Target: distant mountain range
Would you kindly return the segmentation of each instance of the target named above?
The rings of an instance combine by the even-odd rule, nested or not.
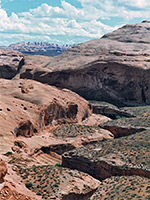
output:
[[[28,42],[22,42],[20,43],[12,44],[7,47],[5,46],[0,46],[0,49],[7,50],[13,50],[21,52],[25,54],[36,55],[41,55],[54,56],[58,55],[62,53],[73,46],[75,45],[67,45],[69,44],[64,45],[60,45],[52,43],[44,42],[32,42],[34,43]]]

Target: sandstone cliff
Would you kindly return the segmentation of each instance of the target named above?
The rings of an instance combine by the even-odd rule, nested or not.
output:
[[[149,80],[150,70],[150,46],[149,48],[150,24],[149,20],[136,24],[123,26],[123,27],[111,33],[104,35],[101,39],[94,40],[75,46],[61,55],[49,59],[46,64],[43,64],[44,60],[44,57],[40,62],[41,64],[36,67],[34,63],[36,58],[25,56],[25,64],[20,71],[20,77],[32,79],[45,83],[61,87],[68,88],[78,93],[88,99],[92,99],[110,102],[120,105],[138,103],[142,104],[145,103],[150,103],[150,84]]]

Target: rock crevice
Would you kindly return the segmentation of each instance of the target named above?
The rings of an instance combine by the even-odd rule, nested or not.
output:
[[[72,153],[74,152],[67,152],[69,153],[65,153],[62,158],[62,165],[63,167],[67,167],[72,169],[76,169],[84,172],[89,174],[95,178],[101,181],[112,176],[132,176],[134,175],[143,176],[147,178],[150,178],[150,170],[146,169],[139,168],[134,167],[130,167],[124,164],[119,166],[113,160],[108,162],[104,160],[103,159],[102,157],[100,161],[88,160],[90,159],[86,158],[81,156],[77,156]]]

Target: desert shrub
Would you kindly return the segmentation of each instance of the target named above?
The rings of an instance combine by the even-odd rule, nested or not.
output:
[[[38,192],[35,194],[40,195],[41,195],[41,192]]]
[[[7,156],[14,154],[13,153],[9,151],[3,155]]]
[[[28,189],[32,187],[34,185],[30,182],[26,183],[25,185]]]
[[[55,167],[61,167],[61,163],[57,163],[56,162]]]

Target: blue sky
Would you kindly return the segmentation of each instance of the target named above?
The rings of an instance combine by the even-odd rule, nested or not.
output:
[[[23,41],[27,42],[42,41],[55,43],[62,44],[75,44],[87,41],[92,39],[99,38],[104,34],[108,32],[112,31],[125,24],[130,23],[136,23],[140,22],[144,20],[150,20],[150,0],[0,0],[0,45],[8,45],[12,43],[23,42]]]

